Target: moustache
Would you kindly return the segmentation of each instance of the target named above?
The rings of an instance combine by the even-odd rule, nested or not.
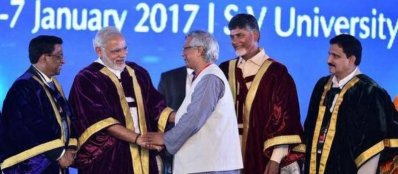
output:
[[[328,63],[329,66],[331,66],[335,67],[335,65],[331,63]]]

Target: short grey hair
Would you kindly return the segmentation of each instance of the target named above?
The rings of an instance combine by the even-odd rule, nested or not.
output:
[[[199,46],[204,48],[204,53],[203,57],[205,58],[206,62],[213,63],[217,61],[219,54],[219,45],[216,39],[210,33],[203,31],[199,30],[195,30],[190,32],[186,35],[186,38],[191,37],[192,39],[189,44],[189,45],[193,47],[195,46]]]
[[[93,40],[93,44],[94,50],[97,47],[104,47],[106,43],[111,37],[116,36],[121,36],[123,37],[122,33],[116,28],[112,26],[107,26],[109,27],[105,27],[98,31],[94,39]]]

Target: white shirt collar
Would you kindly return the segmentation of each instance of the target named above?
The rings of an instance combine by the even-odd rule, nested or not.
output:
[[[45,82],[46,82],[46,85],[49,85],[47,84],[53,81],[52,77],[49,77],[41,71],[34,65],[32,65],[37,71],[37,72],[41,74],[39,75],[41,79]]]
[[[190,68],[186,68],[187,72],[187,74],[192,74],[194,70]]]
[[[352,72],[347,76],[338,82],[336,76],[333,76],[332,80],[333,86],[334,87],[339,87],[340,89],[344,88],[342,87],[355,76],[359,74],[361,74],[361,73],[358,67],[356,67],[353,72]]]
[[[111,72],[117,76],[119,80],[121,77],[121,72],[123,71],[119,70],[116,70],[109,67],[105,65],[101,59],[102,58],[98,58],[98,59],[94,61],[103,65],[108,68]]]
[[[266,53],[264,49],[262,48],[260,48],[260,52],[256,54],[256,55],[251,58],[247,60],[245,60],[241,57],[239,57],[239,62],[238,62],[239,64],[238,65],[247,61],[250,61],[255,64],[259,66],[261,66],[264,62],[266,60],[269,58],[270,58]]]

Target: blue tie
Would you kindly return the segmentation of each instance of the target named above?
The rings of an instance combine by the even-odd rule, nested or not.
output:
[[[54,81],[49,82],[47,83],[52,90],[56,90],[56,89]]]
[[[66,143],[67,143],[69,139],[69,127],[67,121],[67,116],[70,116],[71,113],[70,112],[69,107],[62,95],[60,94],[56,88],[54,81],[50,81],[52,82],[48,82],[48,84],[50,88],[52,91],[53,96],[57,104],[58,104],[58,108],[60,112],[62,128],[64,133],[63,136],[64,139],[62,140]]]

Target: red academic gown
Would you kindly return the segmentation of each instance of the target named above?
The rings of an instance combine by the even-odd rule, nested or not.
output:
[[[234,59],[223,63],[219,65],[229,80],[232,92],[234,96],[237,100],[236,105],[239,123],[243,123],[242,140],[242,148],[244,163],[243,173],[249,174],[254,173],[263,173],[268,162],[272,154],[273,148],[278,145],[289,145],[289,150],[302,151],[304,146],[298,146],[302,141],[303,132],[300,120],[300,114],[296,88],[293,80],[285,66],[271,59],[265,61],[252,82],[250,89],[247,89],[244,96],[236,94],[242,93],[241,85],[246,83],[241,81],[241,72],[236,63],[239,59]],[[281,161],[281,166],[288,164],[300,158],[303,154],[291,153]],[[239,111],[239,100],[243,101],[241,97],[245,97],[243,111]]]
[[[165,109],[165,103],[162,97],[153,86],[149,75],[145,69],[134,63],[130,62],[126,62],[127,66],[121,74],[121,81],[107,68],[99,63],[93,63],[78,73],[71,88],[70,97],[71,105],[77,116],[77,124],[74,125],[78,133],[80,146],[75,163],[79,170],[79,173],[100,174],[112,173],[123,174],[130,174],[135,173],[139,174],[154,173],[158,173],[154,152],[143,149],[136,145],[117,139],[109,134],[105,128],[115,124],[119,124],[132,130],[134,129],[132,118],[130,114],[129,105],[124,97],[128,96],[134,98],[137,109],[141,134],[152,130],[153,131],[163,130],[171,109]]]

